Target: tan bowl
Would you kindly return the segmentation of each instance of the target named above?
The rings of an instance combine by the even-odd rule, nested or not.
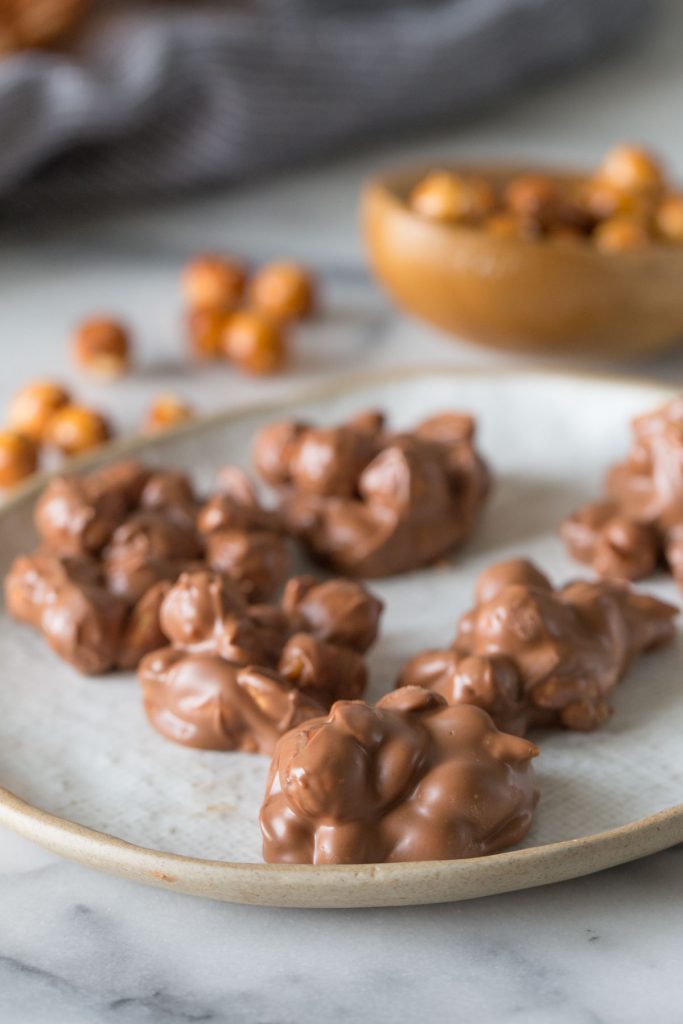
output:
[[[374,272],[400,306],[452,334],[503,349],[551,354],[586,354],[619,357],[649,354],[683,339],[683,248],[654,243],[644,250],[621,253],[599,253],[590,242],[559,240],[523,241],[494,238],[477,228],[433,223],[415,214],[406,202],[412,188],[430,169],[424,168],[390,173],[369,182],[363,192],[362,215],[366,246]],[[530,167],[457,165],[451,169],[467,174],[482,174],[500,185],[514,175],[540,170]],[[580,175],[550,170],[559,181],[579,183]]]

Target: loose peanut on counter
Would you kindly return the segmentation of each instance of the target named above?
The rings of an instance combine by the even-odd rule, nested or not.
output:
[[[55,412],[70,402],[70,395],[60,384],[47,380],[39,380],[31,383],[16,393],[10,404],[8,412],[8,421],[11,428],[38,442],[43,439],[48,422]]]
[[[99,412],[73,403],[62,407],[52,416],[47,425],[44,438],[45,442],[67,455],[79,454],[101,445],[111,437],[111,429],[106,419]]]
[[[282,327],[266,314],[256,309],[239,311],[228,318],[224,329],[222,341],[224,354],[238,366],[248,372],[258,375],[265,375],[278,371],[284,363],[286,356],[286,346],[285,337]]]
[[[480,177],[467,178],[457,174],[445,171],[434,171],[418,183],[411,195],[411,206],[425,218],[441,221],[479,221],[493,212],[496,206],[496,198],[494,189],[486,180]]]
[[[242,298],[246,283],[246,269],[243,263],[235,258],[210,255],[196,257],[186,266],[182,280],[184,296],[191,309],[220,309],[226,311],[235,308]]]
[[[157,397],[149,408],[143,424],[143,432],[152,433],[164,430],[194,418],[194,409],[180,397],[172,394],[165,394]]]
[[[0,487],[11,487],[34,472],[38,464],[38,446],[33,439],[24,434],[9,430],[0,431]]]
[[[305,318],[311,314],[315,303],[313,276],[303,267],[291,262],[280,262],[263,266],[253,277],[249,287],[249,299],[252,305],[277,319],[285,320]]]
[[[129,332],[123,324],[111,318],[101,317],[84,321],[77,327],[72,339],[72,350],[75,362],[82,369],[90,373],[105,377],[114,377],[123,375],[130,368],[131,348]]]

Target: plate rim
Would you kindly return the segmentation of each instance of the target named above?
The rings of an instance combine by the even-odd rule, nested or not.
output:
[[[462,860],[319,866],[210,860],[141,846],[61,817],[29,803],[0,785],[0,825],[62,857],[121,877],[198,896],[241,903],[288,907],[371,907],[448,902],[538,886],[590,874],[665,849],[683,841],[683,803],[618,827],[569,840]],[[74,472],[147,450],[253,414],[285,410],[300,403],[317,401],[369,385],[437,375],[457,378],[570,381],[607,385],[618,390],[627,387],[651,392],[653,400],[664,401],[680,393],[679,389],[647,377],[541,368],[481,368],[439,363],[354,373],[299,389],[297,393],[257,403],[249,402],[193,420],[159,434],[120,439],[84,456],[69,460],[56,472]],[[0,506],[0,519],[38,494],[53,473],[41,473],[19,488]]]

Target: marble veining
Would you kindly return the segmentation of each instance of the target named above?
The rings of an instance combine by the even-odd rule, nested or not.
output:
[[[0,873],[0,1020],[5,1024],[66,1024],[211,1021],[221,1024],[333,1024],[343,1021],[370,1021],[381,1024],[422,1019],[439,1024],[496,1024],[503,1019],[531,1024],[639,1024],[646,1020],[675,1024],[683,1018],[672,997],[680,985],[680,905],[683,898],[683,847],[633,864],[558,886],[457,904],[418,908],[347,911],[287,911],[214,903],[149,889],[56,861],[21,872]]]

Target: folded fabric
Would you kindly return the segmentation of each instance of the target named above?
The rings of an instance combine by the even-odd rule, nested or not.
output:
[[[128,4],[102,3],[93,12],[66,52],[23,52],[0,61],[0,214],[15,216],[56,206],[71,207],[131,195],[147,195],[208,183],[232,181],[334,150],[345,143],[384,136],[437,121],[452,123],[522,83],[586,59],[635,27],[650,5],[647,0],[355,0],[252,0],[206,3],[142,1]]]

